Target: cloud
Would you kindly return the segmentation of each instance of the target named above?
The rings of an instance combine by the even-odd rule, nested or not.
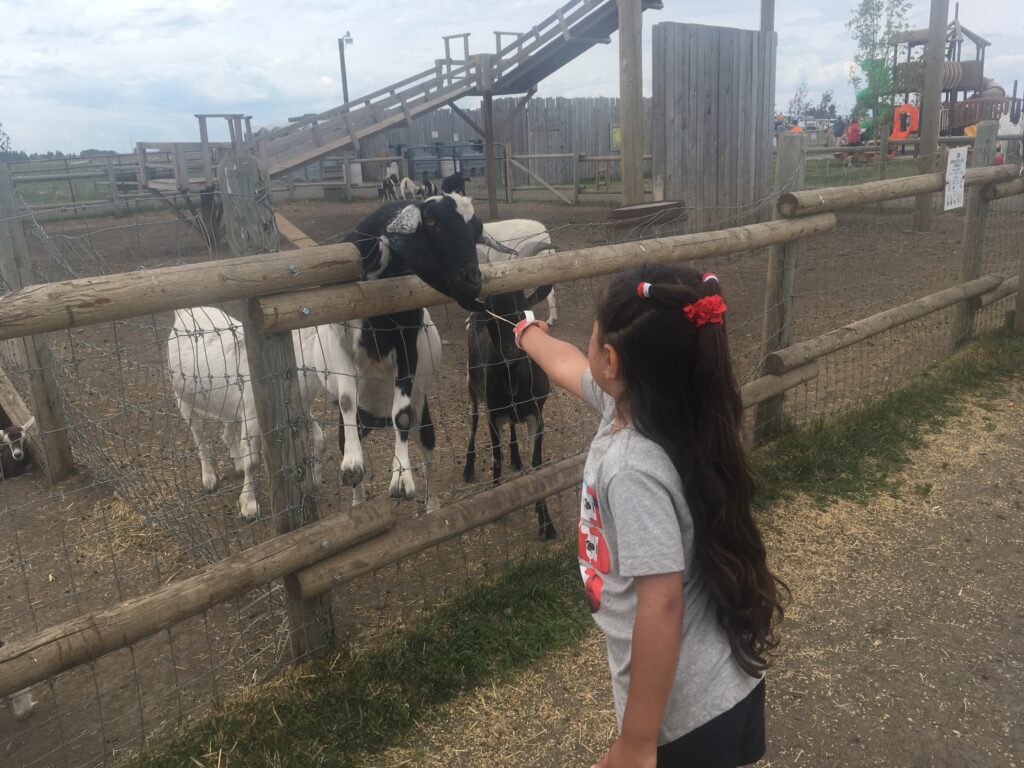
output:
[[[255,125],[281,125],[289,116],[328,109],[340,103],[340,77],[336,39],[348,29],[356,40],[346,51],[349,91],[355,98],[426,69],[444,54],[442,36],[467,31],[473,53],[494,51],[494,29],[524,31],[550,16],[563,0],[477,0],[468,14],[464,2],[437,0],[428,6],[417,0],[390,0],[385,13],[377,5],[346,0],[174,0],[35,0],[31,3],[4,0],[4,21],[0,28],[0,119],[17,147],[32,151],[52,149],[72,150],[101,145],[129,152],[136,140],[196,140],[195,112],[244,112],[253,115]],[[848,109],[854,99],[846,74],[855,49],[844,26],[851,5],[839,8],[828,0],[807,0],[800,4],[778,4],[776,22],[779,38],[776,102],[783,106],[801,81],[809,84],[812,100],[831,88],[840,109]],[[985,70],[1008,88],[1022,69],[1024,30],[1016,0],[987,0],[984,13],[964,22],[992,41]],[[611,45],[597,46],[549,77],[538,89],[541,96],[616,96],[618,92],[617,37]],[[753,28],[758,24],[758,5],[747,0],[720,0],[695,4],[666,3],[666,10],[644,14],[644,88],[651,93],[651,25],[665,20]],[[927,25],[928,2],[916,0],[912,13],[912,26]]]

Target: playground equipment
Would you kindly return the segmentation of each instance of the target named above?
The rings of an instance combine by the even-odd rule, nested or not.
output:
[[[1021,116],[1021,99],[1017,97],[1017,80],[1013,85],[1012,95],[1008,97],[1005,88],[984,74],[985,54],[991,43],[961,24],[958,17],[959,9],[957,4],[954,20],[947,27],[947,41],[943,71],[943,115],[940,133],[952,136],[963,136],[966,128],[984,120],[1000,120],[1005,114],[1013,124],[1018,124]],[[921,57],[915,58],[915,51],[927,44],[928,29],[905,31],[891,36],[887,42],[892,48],[893,68],[887,93],[902,94],[906,104],[911,104],[911,94],[919,94],[924,88],[924,62]]]

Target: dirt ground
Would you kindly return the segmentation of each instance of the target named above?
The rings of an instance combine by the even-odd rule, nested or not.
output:
[[[170,395],[166,370],[166,340],[172,317],[166,314],[51,336],[72,416],[75,451],[85,470],[53,490],[36,474],[4,482],[0,491],[0,637],[9,640],[151,590],[209,562],[273,536],[273,520],[247,525],[238,519],[238,482],[228,475],[215,495],[202,491],[194,445]],[[272,675],[286,647],[280,589],[256,591],[39,688],[40,705],[30,721],[16,723],[0,708],[0,766],[99,765],[157,735],[240,685]],[[962,218],[941,216],[930,234],[911,233],[906,213],[842,215],[838,231],[800,244],[796,338],[804,338],[955,282]],[[498,524],[334,591],[344,637],[384,626],[538,546],[529,509]],[[198,231],[164,213],[130,217],[49,223],[49,251],[31,238],[39,281],[210,259]],[[885,386],[945,355],[944,328],[909,329],[832,366],[814,391],[793,395],[792,417],[803,421]],[[468,430],[465,372],[464,312],[451,305],[430,310],[445,342],[443,373],[430,400],[438,433],[437,466],[443,499],[473,492],[460,478]],[[730,308],[730,337],[740,379],[748,380],[757,368],[767,255],[760,252],[713,259],[694,266],[720,274]],[[526,202],[502,207],[502,216],[544,220],[562,250],[647,235],[607,224],[605,207]],[[305,203],[279,205],[282,213],[319,243],[338,242],[376,203]],[[554,393],[546,405],[545,461],[582,451],[593,430],[592,417],[564,394]],[[583,346],[589,335],[598,280],[583,280],[557,286],[560,320],[557,333]],[[328,433],[327,473],[319,502],[323,515],[348,508],[350,497],[337,478],[336,417],[324,402],[316,413]],[[985,262],[998,274],[1016,265],[1024,218],[1016,215],[1000,226]],[[388,435],[370,437],[367,455],[371,495],[386,493],[391,454]],[[577,503],[566,493],[551,505],[561,531],[571,530]],[[488,458],[478,465],[479,483],[487,480]],[[417,504],[405,504],[403,515],[419,515]],[[221,450],[221,472],[227,469],[226,451]]]
[[[971,404],[919,450],[900,477],[900,494],[882,496],[865,505],[840,502],[822,508],[802,498],[774,509],[766,536],[771,562],[791,588],[793,600],[782,628],[783,643],[768,677],[768,752],[758,766],[808,766],[958,768],[1024,765],[1024,732],[1020,692],[1024,683],[1024,614],[1020,595],[1024,570],[1024,482],[1019,471],[1024,457],[1024,381],[1017,381],[1010,398],[994,403]],[[594,629],[584,643],[503,685],[463,695],[436,720],[420,726],[400,747],[366,758],[366,764],[380,767],[589,766],[613,739],[615,724],[602,637]]]

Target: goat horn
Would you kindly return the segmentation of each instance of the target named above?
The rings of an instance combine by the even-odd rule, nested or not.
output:
[[[502,244],[497,241],[490,235],[484,232],[481,237],[481,242],[487,246],[502,253],[514,256],[518,255],[519,252]]]

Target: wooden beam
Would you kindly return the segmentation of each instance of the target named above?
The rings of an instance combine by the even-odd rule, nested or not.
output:
[[[92,277],[30,286],[0,298],[0,340],[130,318],[148,314],[299,288],[358,280],[362,271],[361,256],[355,247],[347,242],[284,252]]]
[[[999,287],[1003,281],[998,276],[985,276],[881,312],[809,340],[803,341],[772,353],[766,360],[765,367],[769,373],[777,375],[814,361],[826,355],[896,327],[966,300],[974,298]]]
[[[1017,293],[1019,287],[1020,275],[1016,275],[1005,280],[995,289],[989,292],[982,294],[979,298],[979,307],[984,308],[1001,300]]]
[[[871,182],[843,187],[834,187],[785,193],[779,196],[777,207],[782,216],[794,217],[849,208],[882,201],[916,196],[922,194],[942,191],[944,187],[944,173],[932,173],[922,175]],[[965,175],[965,186],[981,185],[1009,180],[1017,175],[1019,169],[1003,166],[969,169]]]
[[[774,31],[775,13],[775,0],[761,0],[760,5],[760,31],[765,32],[769,32]]]
[[[925,70],[924,87],[921,94],[920,157],[920,173],[926,174],[934,171],[937,163],[938,141],[948,17],[948,0],[931,0],[929,28],[923,63]],[[917,195],[912,228],[916,231],[929,231],[932,215],[932,193]]]
[[[573,201],[563,195],[553,186],[529,168],[512,158],[510,161],[512,165],[519,168],[528,174],[528,175],[550,191],[561,200],[568,205],[573,205]]]
[[[816,378],[819,373],[819,366],[815,361],[778,375],[766,374],[744,385],[741,389],[742,401],[745,408],[758,405],[780,396],[789,390]]]
[[[274,212],[274,219],[278,230],[281,235],[298,248],[309,248],[316,247],[317,243],[313,240],[279,212]]]
[[[502,519],[510,513],[564,490],[576,487],[581,480],[586,456],[581,454],[515,477],[500,485],[445,505],[440,511],[414,520],[340,555],[325,559],[288,577],[286,583],[291,594],[304,599],[319,595],[333,587],[437,545],[488,523]]]
[[[779,220],[728,229],[550,253],[489,265],[481,265],[483,296],[609,274],[642,263],[670,263],[690,261],[752,250],[834,230],[837,221],[833,213],[791,220]],[[258,310],[252,321],[263,331],[280,331],[324,323],[368,317],[409,309],[446,304],[450,299],[426,285],[417,277],[409,276],[264,297],[256,300]],[[302,308],[309,309],[308,314],[299,315]]]
[[[448,107],[457,115],[477,134],[482,137],[486,137],[485,131],[476,124],[469,116],[466,112],[453,103]]]
[[[380,534],[394,526],[397,514],[389,501],[362,506],[356,511],[331,516],[233,555],[201,569],[191,576],[150,593],[123,602],[111,608],[91,613],[51,627],[20,640],[11,640],[0,649],[0,697],[48,679],[58,674],[141,640],[246,592]]]
[[[989,184],[983,187],[981,192],[983,199],[989,202],[1017,195],[1024,195],[1024,175],[1013,180],[999,183]]]
[[[618,0],[620,78],[619,124],[621,131],[621,163],[622,191],[621,204],[626,207],[644,202],[643,175],[643,94],[642,71],[642,0]]]

